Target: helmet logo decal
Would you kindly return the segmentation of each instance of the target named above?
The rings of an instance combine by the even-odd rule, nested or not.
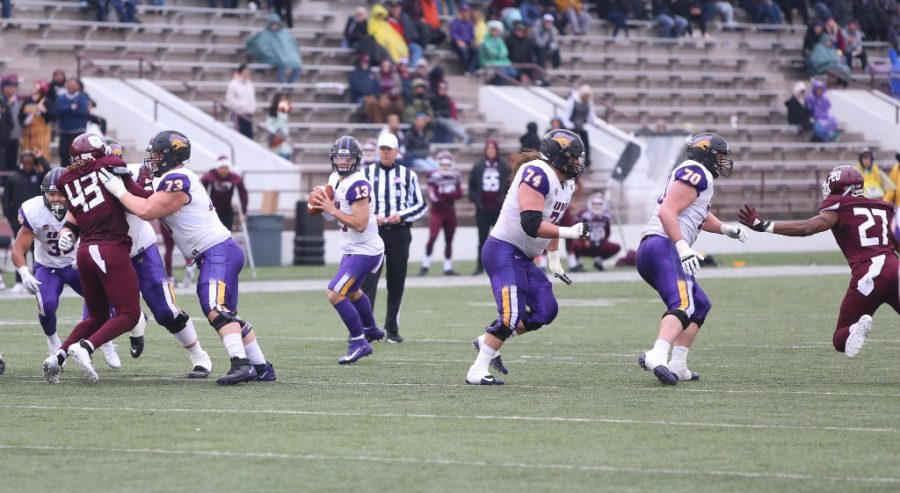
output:
[[[104,145],[103,141],[101,137],[95,134],[89,134],[87,138],[88,141],[92,148],[100,148]]]

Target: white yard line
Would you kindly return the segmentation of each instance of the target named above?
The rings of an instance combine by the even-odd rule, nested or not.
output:
[[[549,463],[531,463],[468,461],[449,459],[433,459],[406,457],[386,457],[359,455],[341,456],[314,454],[299,454],[268,452],[239,452],[146,448],[83,447],[11,445],[0,444],[0,450],[64,453],[68,452],[176,456],[259,459],[270,460],[274,459],[296,461],[346,462],[347,461],[389,464],[410,464],[430,466],[455,466],[489,468],[566,471],[596,473],[652,474],[678,476],[731,477],[745,479],[771,479],[795,481],[816,481],[875,484],[900,484],[900,478],[890,477],[819,476],[788,472],[770,472],[688,469],[649,468]]]
[[[872,428],[866,427],[748,424],[740,423],[724,423],[604,418],[583,418],[556,416],[543,417],[539,416],[451,415],[405,413],[376,413],[259,409],[210,409],[164,408],[96,407],[22,405],[0,405],[0,409],[12,409],[54,411],[71,411],[147,413],[162,413],[245,414],[249,415],[258,414],[362,418],[403,418],[433,420],[478,420],[501,421],[584,423],[646,426],[685,427],[731,429],[826,431],[870,433],[900,433],[900,429],[891,427]]]

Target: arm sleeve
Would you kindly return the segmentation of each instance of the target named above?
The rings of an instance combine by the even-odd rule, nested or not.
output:
[[[239,197],[243,213],[246,214],[247,212],[249,200],[248,192],[243,179],[239,178],[237,185]]]
[[[407,192],[409,200],[409,206],[398,213],[403,221],[408,222],[413,222],[423,216],[427,211],[427,205],[423,198],[416,173],[411,170],[407,169],[409,176],[409,183]]]
[[[142,187],[134,181],[129,179],[123,179],[127,191],[136,197],[140,197],[145,199],[150,197],[153,193],[153,192]]]

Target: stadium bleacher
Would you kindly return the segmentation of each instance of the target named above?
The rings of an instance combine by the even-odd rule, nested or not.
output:
[[[797,75],[796,62],[799,56],[804,27],[739,24],[731,31],[712,29],[712,40],[656,38],[652,22],[630,21],[630,37],[611,37],[608,24],[599,20],[587,36],[561,36],[562,66],[545,74],[553,92],[566,98],[573,85],[591,84],[600,110],[611,108],[600,116],[630,132],[664,121],[669,128],[718,131],[733,143],[737,162],[734,179],[724,181],[716,200],[723,205],[751,196],[782,200],[785,194],[791,196],[783,215],[806,213],[816,207],[817,172],[841,161],[853,161],[861,146],[875,147],[861,136],[845,132],[837,143],[811,143],[786,124],[783,104]],[[163,7],[144,5],[139,8],[140,24],[98,23],[75,2],[21,0],[14,3],[14,17],[0,21],[0,36],[9,54],[0,59],[0,64],[29,78],[46,78],[57,65],[74,73],[75,55],[80,56],[82,73],[119,77],[146,77],[209,113],[219,109],[232,69],[242,60],[245,39],[263,27],[267,12],[244,9],[210,9],[202,2],[171,0]],[[356,6],[354,2],[302,3],[294,11],[294,34],[299,40],[305,66],[298,84],[276,84],[272,68],[251,63],[258,95],[257,121],[262,121],[273,93],[290,89],[295,110],[290,125],[298,166],[310,175],[308,183],[320,182],[329,169],[321,165],[323,152],[340,132],[353,132],[363,139],[376,135],[381,125],[352,123],[356,106],[346,100],[346,82],[354,59],[350,49],[341,47],[341,27]],[[479,78],[463,77],[455,55],[443,46],[427,50],[428,62],[445,66],[451,94],[457,101],[463,123],[476,140],[474,144],[440,144],[433,148],[455,150],[464,173],[480,155],[486,138],[498,139],[504,152],[518,148],[518,135],[500,131],[476,110]],[[584,180],[596,188],[605,182],[611,170],[592,168]],[[883,58],[884,44],[868,43],[871,59]],[[721,214],[730,219],[737,209],[722,209]],[[777,207],[767,199],[763,205]]]

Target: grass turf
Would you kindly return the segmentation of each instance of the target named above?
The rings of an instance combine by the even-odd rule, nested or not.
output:
[[[8,365],[1,379],[3,419],[0,424],[1,491],[39,491],[64,485],[67,491],[527,491],[662,491],[711,492],[750,491],[897,491],[900,487],[900,390],[899,340],[892,312],[881,310],[867,346],[855,361],[831,349],[831,333],[847,278],[842,276],[701,280],[715,307],[688,360],[702,380],[668,389],[637,367],[636,356],[652,344],[662,307],[654,292],[640,282],[554,285],[562,310],[554,325],[511,341],[502,351],[511,372],[504,387],[486,388],[463,385],[464,375],[475,354],[469,342],[494,315],[493,301],[486,287],[407,290],[402,324],[408,343],[376,346],[374,355],[346,368],[335,363],[345,350],[345,331],[322,293],[244,294],[240,312],[257,326],[262,348],[277,367],[279,382],[221,389],[212,382],[179,380],[189,367],[187,358],[163,328],[148,325],[146,354],[133,361],[122,346],[124,370],[107,370],[98,354],[102,382],[89,387],[73,365],[57,387],[41,382],[39,367],[45,347],[31,301],[0,301],[0,346]],[[224,351],[205,323],[196,325],[220,375],[226,368]],[[70,327],[81,310],[76,300],[66,299],[60,311],[61,327]],[[181,299],[190,311],[196,301]],[[383,293],[376,312],[383,316]]]

